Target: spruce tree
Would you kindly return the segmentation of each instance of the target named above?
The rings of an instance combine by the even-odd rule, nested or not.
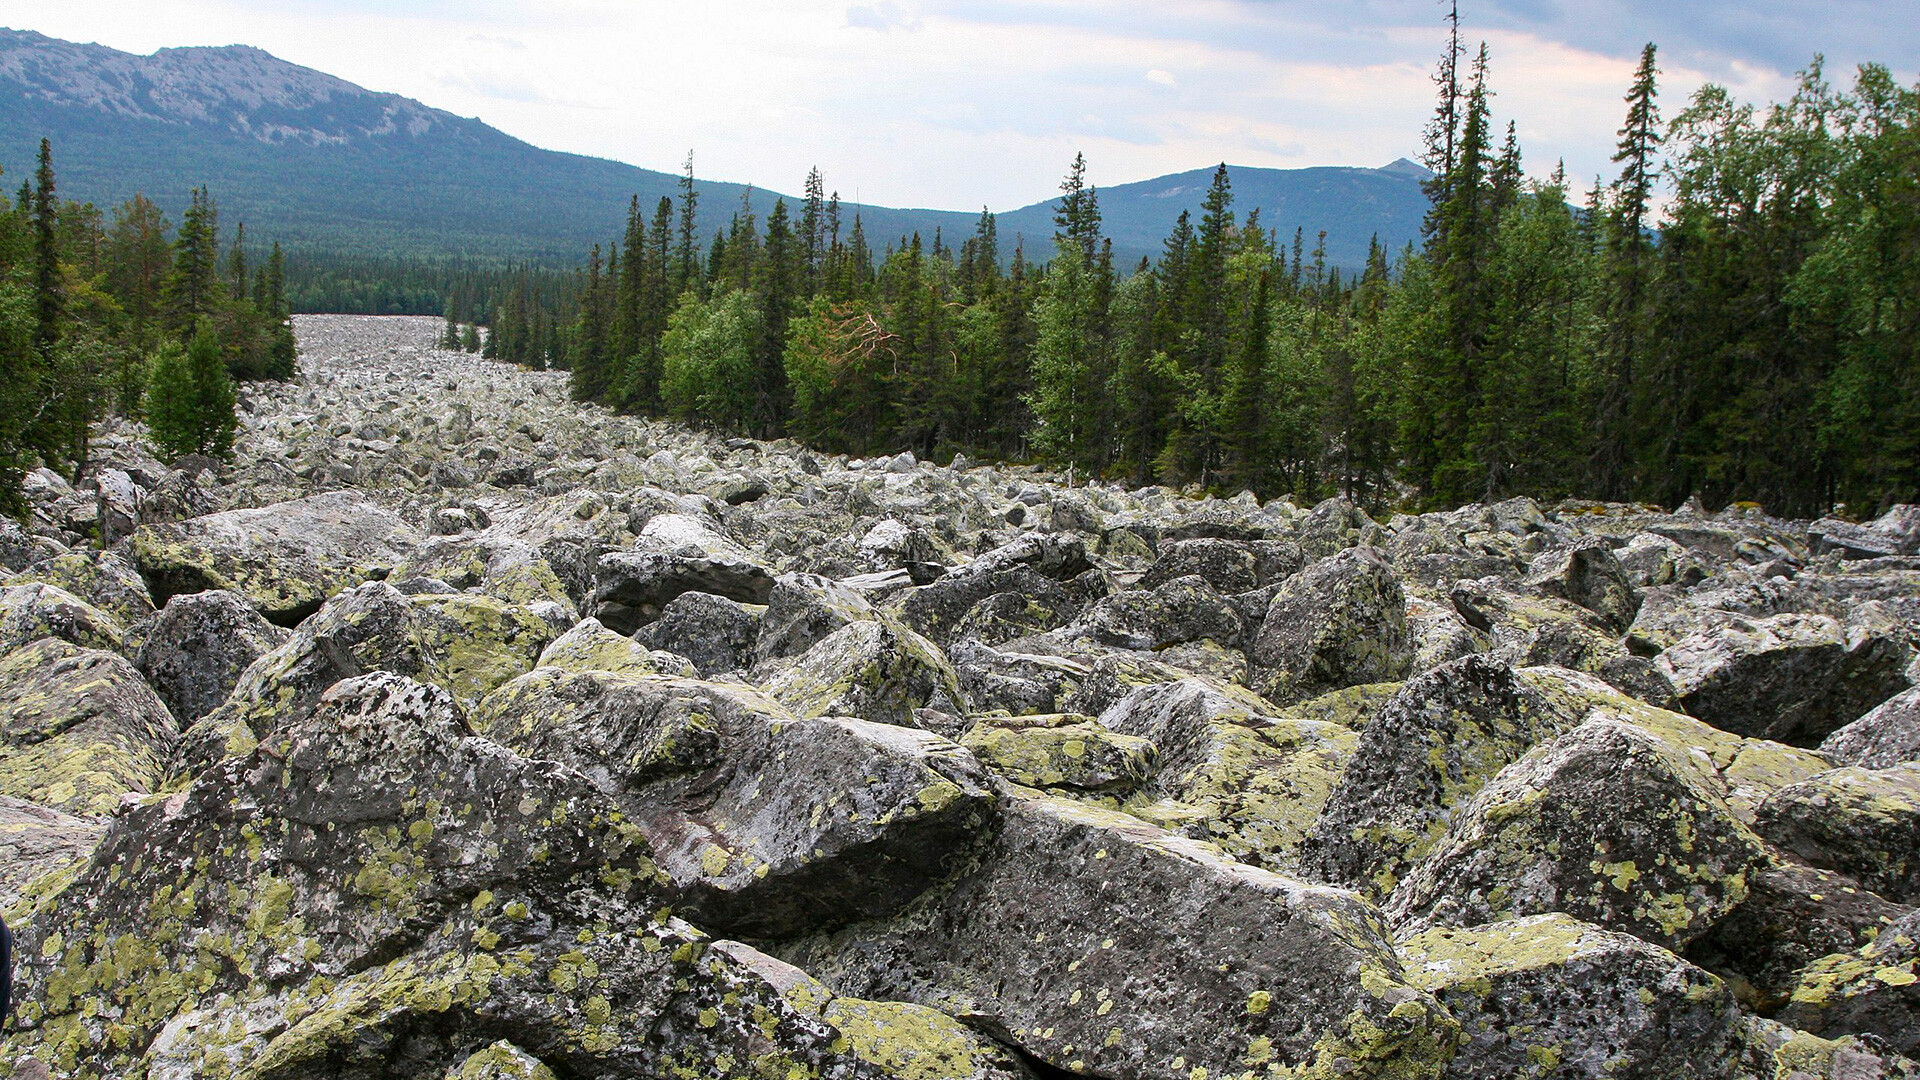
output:
[[[162,455],[174,459],[193,452],[224,459],[230,456],[237,429],[236,393],[210,319],[201,319],[185,352],[169,341],[157,353],[149,382],[147,410],[151,440]]]

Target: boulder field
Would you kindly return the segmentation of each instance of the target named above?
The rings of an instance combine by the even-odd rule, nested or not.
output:
[[[302,316],[297,379],[243,388],[235,462],[155,461],[132,425],[107,425],[78,484],[42,469],[26,478],[29,520],[0,523],[0,905],[17,934],[17,1016],[0,1045],[0,1077],[298,1080],[669,1077],[1187,1080],[1576,1078],[1865,1080],[1920,1077],[1920,513],[1901,506],[1873,520],[1780,521],[1758,509],[1510,501],[1417,515],[1079,481],[1031,467],[833,455],[629,417],[569,401],[563,373],[528,372],[433,348],[438,319]]]

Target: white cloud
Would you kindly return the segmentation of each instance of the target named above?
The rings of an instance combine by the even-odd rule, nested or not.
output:
[[[1093,180],[1103,187],[1219,162],[1256,166],[1375,165],[1414,155],[1434,91],[1426,76],[1442,45],[1437,5],[1423,0],[1184,0],[1176,5],[1079,0],[724,0],[699,5],[659,0],[182,0],[154,6],[119,0],[0,0],[0,24],[147,53],[160,46],[244,42],[378,90],[397,92],[491,124],[538,145],[674,172],[692,147],[700,175],[792,192],[815,164],[844,196],[876,204],[1005,209],[1048,197],[1077,149],[1086,151]],[[1502,0],[1526,18],[1491,7],[1488,26],[1467,26],[1470,41],[1490,40],[1496,118],[1516,120],[1529,170],[1544,176],[1562,156],[1579,182],[1615,170],[1609,160],[1639,42],[1674,19],[1649,0],[1561,0],[1560,10]],[[1699,34],[1662,55],[1662,106],[1671,116],[1707,77],[1725,80],[1745,99],[1774,100],[1789,88],[1779,64],[1728,36],[1717,54]],[[1579,15],[1603,9],[1619,23],[1604,40],[1582,36]],[[1859,0],[1777,0],[1795,12],[1857,7]],[[1803,47],[1841,51],[1810,34]]]

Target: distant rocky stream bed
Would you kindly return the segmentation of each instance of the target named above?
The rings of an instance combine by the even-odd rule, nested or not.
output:
[[[298,1080],[679,1077],[1192,1080],[1551,1077],[1874,1080],[1920,1074],[1920,508],[1903,505],[1868,523],[1525,499],[1380,520],[1339,498],[1312,506],[1079,482],[1032,467],[842,457],[627,417],[569,401],[564,377],[436,350],[436,318],[300,317],[301,373],[292,383],[244,386],[235,463],[156,461],[132,425],[106,426],[82,482],[29,475],[30,522],[0,524],[0,909],[16,933],[16,1013],[0,1041],[0,1077]]]

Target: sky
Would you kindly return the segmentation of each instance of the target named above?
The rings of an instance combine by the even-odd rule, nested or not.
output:
[[[1076,151],[1087,154],[1089,180],[1104,187],[1225,162],[1246,166],[1381,165],[1418,154],[1421,128],[1434,103],[1430,73],[1444,47],[1443,0],[711,0],[704,3],[615,0],[0,0],[0,25],[144,54],[169,46],[247,44],[379,91],[395,92],[489,124],[537,145],[676,173],[690,150],[699,176],[797,193],[815,165],[845,200],[881,205],[1003,211],[1050,197]],[[1896,0],[1461,0],[1463,36],[1488,45],[1495,121],[1515,123],[1528,172],[1543,177],[1562,159],[1578,186],[1616,170],[1609,161],[1642,45],[1659,44],[1661,104],[1669,117],[1706,81],[1760,104],[1785,98],[1817,50],[1842,85],[1860,62],[1886,62],[1909,85],[1920,49],[1920,6]]]

